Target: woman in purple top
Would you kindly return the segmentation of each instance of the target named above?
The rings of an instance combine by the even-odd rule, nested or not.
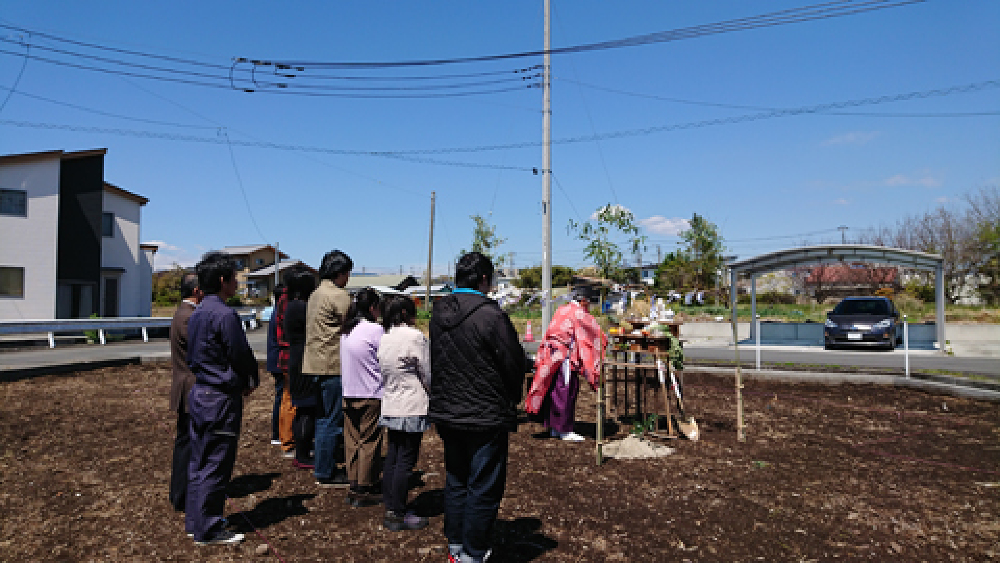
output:
[[[347,496],[348,503],[355,507],[373,506],[381,502],[382,498],[378,484],[379,479],[383,433],[378,425],[381,409],[383,382],[377,354],[379,343],[384,331],[382,326],[377,323],[380,300],[378,293],[370,288],[364,288],[356,294],[348,311],[347,320],[343,328],[340,347],[343,394],[344,432],[348,478],[351,486]]]

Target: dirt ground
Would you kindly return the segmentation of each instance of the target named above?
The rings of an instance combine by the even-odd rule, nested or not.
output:
[[[575,444],[545,438],[539,425],[527,422],[511,439],[508,485],[494,539],[496,561],[825,561],[829,560],[982,561],[1000,558],[1000,414],[997,405],[889,387],[854,385],[829,386],[748,381],[745,390],[747,442],[736,441],[732,378],[725,374],[689,373],[686,377],[686,404],[701,426],[701,441],[670,441],[677,453],[657,460],[608,461],[596,467],[593,440]],[[352,509],[344,503],[344,490],[316,488],[310,473],[294,469],[268,442],[272,390],[263,387],[249,397],[229,507],[229,519],[248,534],[240,546],[196,547],[184,534],[182,515],[172,512],[166,494],[174,419],[167,409],[169,370],[165,364],[115,368],[1,383],[0,436],[0,561],[391,561],[395,562],[446,561],[440,509],[444,476],[441,443],[432,430],[426,434],[418,467],[424,474],[411,493],[415,506],[433,522],[423,531],[396,533],[381,528],[382,507]],[[578,420],[594,421],[594,393],[583,392]],[[579,431],[593,436],[594,423],[580,422]],[[623,423],[616,428],[623,436],[631,427]]]

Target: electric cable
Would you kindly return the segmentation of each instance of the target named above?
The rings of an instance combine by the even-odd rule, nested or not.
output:
[[[664,101],[681,104],[698,106],[759,111],[779,111],[787,108],[709,102],[647,94],[596,85],[568,78],[555,77],[556,80],[573,83],[583,87],[629,96]],[[1000,114],[996,111],[945,113],[882,113],[830,111],[821,113],[828,115],[849,116],[894,117],[910,118],[917,117],[976,117]]]
[[[667,42],[732,32],[852,15],[924,2],[926,0],[868,0],[859,2],[852,0],[837,0],[824,3],[720,22],[582,45],[550,49],[546,52],[555,55],[586,52]],[[533,50],[523,52],[481,56],[384,62],[331,62],[296,60],[256,60],[261,63],[305,68],[344,69],[374,69],[427,66],[496,61],[541,56],[546,54],[545,50]]]
[[[151,124],[182,128],[203,129],[217,129],[217,127],[178,123],[130,116],[100,110],[37,95],[26,92],[22,90],[16,90],[12,87],[0,85],[0,89],[8,90],[21,96],[90,113],[103,116],[132,121]]]
[[[253,226],[257,233],[266,244],[268,240],[262,233],[253,213],[251,204],[250,203],[236,162],[234,152],[229,137],[228,132],[225,128],[221,128],[220,133],[225,139],[233,169],[236,177],[238,186],[243,199],[246,205],[247,212]]]
[[[31,45],[30,41],[25,42],[25,52],[21,67],[15,79],[12,87],[8,89],[8,94],[0,105],[0,112],[1,114],[18,86],[25,71],[29,58]]]

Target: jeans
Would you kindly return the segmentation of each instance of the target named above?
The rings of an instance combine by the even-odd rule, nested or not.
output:
[[[274,378],[275,398],[272,413],[271,436],[271,440],[274,441],[280,440],[279,431],[279,423],[281,407],[281,403],[284,386],[284,377],[281,372],[273,374]]]
[[[500,428],[483,431],[469,431],[438,424],[437,428],[444,445],[446,476],[444,507],[444,530],[449,545],[462,545],[464,553],[478,560],[484,557],[489,549],[489,538],[505,490],[509,436],[507,430]]]
[[[319,393],[316,416],[315,431],[315,463],[314,474],[317,479],[330,479],[333,474],[337,460],[337,454],[338,448],[342,448],[343,426],[342,387],[341,376],[318,377]]]

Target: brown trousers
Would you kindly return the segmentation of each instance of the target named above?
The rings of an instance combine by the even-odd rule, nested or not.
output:
[[[295,449],[295,444],[293,428],[293,424],[295,417],[296,409],[292,403],[289,387],[289,379],[286,373],[284,387],[280,405],[279,416],[279,439],[281,442],[281,449],[286,452],[293,452]]]
[[[371,486],[378,482],[381,471],[383,436],[382,428],[377,425],[380,417],[380,399],[343,398],[344,420],[344,436],[347,464],[348,479],[359,486]]]

